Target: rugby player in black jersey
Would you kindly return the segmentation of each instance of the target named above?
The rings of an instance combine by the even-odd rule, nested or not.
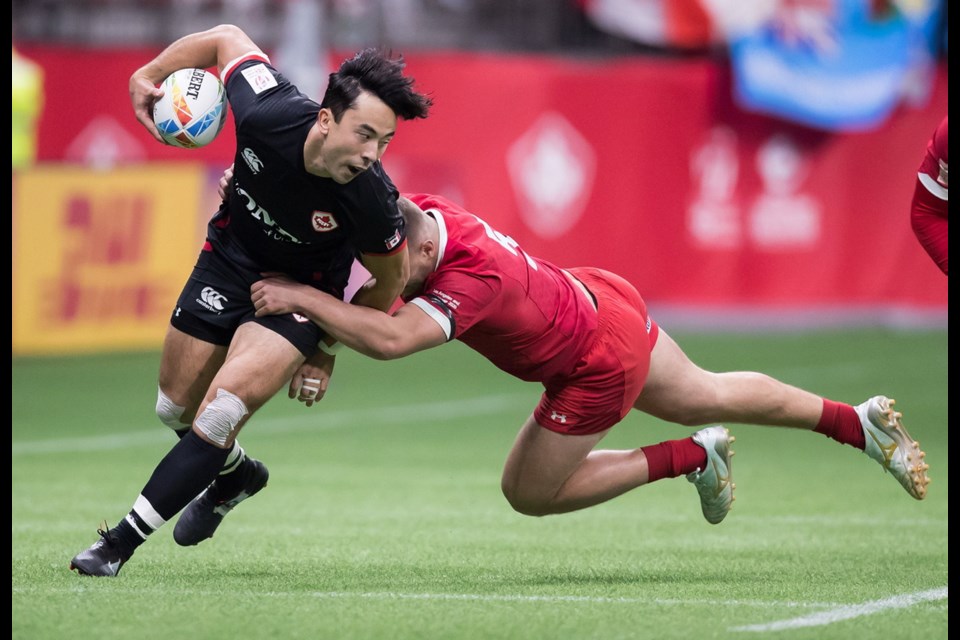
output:
[[[379,162],[397,130],[398,119],[426,118],[433,102],[415,89],[413,79],[404,75],[405,61],[373,48],[360,51],[331,75],[321,104],[305,96],[272,66],[268,57],[239,27],[223,25],[176,40],[130,77],[129,90],[137,120],[161,143],[151,111],[162,90],[156,85],[180,68],[217,68],[226,90],[236,129],[236,149],[229,195],[209,223],[207,237],[194,268],[174,308],[163,345],[158,384],[157,416],[181,438],[159,463],[126,516],[115,527],[99,529],[100,539],[72,559],[70,567],[85,575],[114,576],[150,534],[183,510],[173,534],[179,545],[193,545],[211,537],[228,511],[265,486],[269,474],[263,463],[247,456],[235,438],[251,415],[287,384],[289,396],[310,406],[324,395],[334,364],[335,345],[316,324],[297,314],[257,317],[248,292],[262,272],[280,272],[342,299],[356,257],[372,276],[351,302],[386,311],[397,299],[409,273],[404,221],[397,207],[398,192]]]

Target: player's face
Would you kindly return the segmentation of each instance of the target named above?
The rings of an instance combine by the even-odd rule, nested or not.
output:
[[[319,162],[327,176],[341,184],[345,184],[349,182],[381,158],[396,131],[397,117],[387,105],[371,93],[361,92],[353,108],[348,109],[343,113],[339,123],[330,118],[328,131],[320,152]]]

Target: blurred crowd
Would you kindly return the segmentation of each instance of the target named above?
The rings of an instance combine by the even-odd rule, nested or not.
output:
[[[626,55],[715,56],[730,63],[736,100],[744,108],[823,130],[850,131],[876,127],[901,103],[923,104],[930,92],[936,65],[947,58],[946,0],[12,0],[14,166],[29,164],[32,153],[28,134],[43,104],[42,70],[16,52],[17,45],[57,45],[98,48],[141,46],[160,48],[183,35],[223,23],[238,24],[279,61],[298,85],[315,94],[325,80],[324,52],[350,50],[377,45],[405,52],[439,50],[538,52],[587,57]]]
[[[97,46],[144,44],[162,46],[180,36],[215,22],[241,23],[256,41],[269,48],[283,43],[292,24],[289,16],[309,16],[308,23],[330,47],[348,49],[375,43],[404,49],[533,50],[588,53],[647,51],[672,53],[722,51],[728,44],[760,29],[775,29],[785,41],[804,44],[826,51],[836,47],[843,30],[855,22],[865,29],[895,29],[903,23],[922,28],[938,50],[946,52],[945,0],[146,0],[12,0],[14,40],[86,44]]]

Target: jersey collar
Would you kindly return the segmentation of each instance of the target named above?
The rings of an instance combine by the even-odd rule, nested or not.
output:
[[[439,229],[439,244],[437,260],[434,270],[438,269],[443,260],[448,239],[447,228],[442,214],[439,209],[432,208],[425,212],[437,221]]]

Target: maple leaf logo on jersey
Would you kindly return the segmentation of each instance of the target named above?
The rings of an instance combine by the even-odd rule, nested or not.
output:
[[[339,225],[334,217],[331,213],[322,211],[314,211],[312,215],[312,224],[314,229],[318,232],[328,232],[338,228]]]

